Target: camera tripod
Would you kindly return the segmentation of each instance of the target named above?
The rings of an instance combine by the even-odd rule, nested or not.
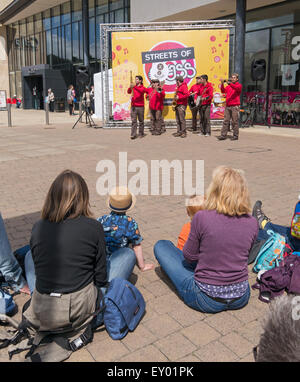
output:
[[[91,116],[91,114],[88,107],[85,104],[84,107],[79,117],[73,126],[72,129],[74,129],[78,122],[82,120],[83,115],[85,115],[85,123],[89,125],[88,127],[92,127],[96,128],[97,127]]]

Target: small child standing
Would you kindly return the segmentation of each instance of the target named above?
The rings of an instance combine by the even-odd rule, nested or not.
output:
[[[132,209],[136,202],[136,197],[130,193],[127,187],[116,187],[110,194],[106,204],[111,211],[112,212],[97,219],[102,225],[104,230],[107,254],[109,255],[118,249],[131,246],[136,256],[138,266],[141,271],[154,270],[155,264],[145,263],[143,256],[141,243],[143,239],[139,231],[136,221],[131,217],[126,214],[126,212]]]
[[[186,208],[187,213],[191,220],[192,220],[194,215],[199,211],[204,209],[204,202],[205,198],[203,196],[193,195],[188,200],[188,204]],[[182,228],[178,238],[177,247],[181,250],[183,249],[184,245],[188,238],[190,232],[191,226],[191,222],[187,222],[189,223],[184,224]]]

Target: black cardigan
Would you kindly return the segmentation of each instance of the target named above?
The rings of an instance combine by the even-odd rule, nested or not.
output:
[[[104,286],[107,281],[105,240],[103,229],[101,223],[91,218],[81,216],[74,219],[67,219],[59,223],[55,223],[44,220],[40,220],[33,226],[30,244],[32,254],[35,267],[36,281],[36,289],[41,293],[69,293],[77,291],[83,288],[94,280],[95,285],[98,287]]]

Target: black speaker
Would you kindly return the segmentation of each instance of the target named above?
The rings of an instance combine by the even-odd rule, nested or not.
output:
[[[76,68],[76,84],[82,87],[88,86],[90,81],[89,71],[87,67],[85,66],[80,66]]]
[[[266,74],[266,60],[264,59],[256,59],[252,61],[251,68],[251,75],[252,81],[264,81]]]

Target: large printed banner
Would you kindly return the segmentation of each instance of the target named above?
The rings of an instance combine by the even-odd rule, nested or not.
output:
[[[189,88],[196,83],[196,75],[207,74],[214,88],[214,101],[221,102],[220,83],[220,78],[228,78],[229,62],[229,30],[221,29],[211,30],[157,31],[127,32],[112,32],[113,100],[113,114],[114,120],[130,120],[130,106],[131,96],[127,92],[130,82],[130,72],[132,72],[133,78],[137,75],[142,75],[144,79],[144,86],[149,87],[151,79],[155,78],[165,82],[166,99],[163,113],[165,119],[175,119],[175,114],[171,107],[176,85],[175,77],[179,75],[183,76]],[[224,107],[216,107],[212,102],[211,113],[211,119],[223,119]],[[148,101],[146,104],[145,116],[149,117]],[[191,118],[191,110],[187,108],[187,118]]]

